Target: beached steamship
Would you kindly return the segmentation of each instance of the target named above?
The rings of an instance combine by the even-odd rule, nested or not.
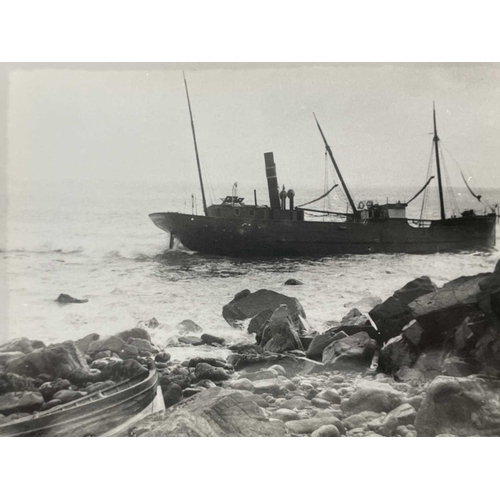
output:
[[[316,117],[316,123],[342,188],[347,198],[350,210],[345,213],[322,211],[307,208],[295,206],[293,190],[279,192],[275,161],[272,152],[264,154],[270,205],[258,205],[256,198],[253,205],[244,204],[243,199],[233,195],[225,198],[221,204],[207,206],[192,114],[187,85],[184,78],[189,109],[203,203],[204,216],[179,213],[153,213],[149,215],[156,226],[170,234],[170,247],[177,238],[188,249],[206,254],[230,256],[317,256],[342,254],[395,253],[430,253],[492,248],[495,244],[498,205],[489,208],[487,213],[477,214],[472,210],[463,211],[461,216],[446,217],[438,145],[439,140],[434,109],[434,144],[440,205],[440,220],[407,219],[406,211],[407,205],[424,191],[434,177],[429,178],[423,188],[407,203],[361,203],[356,206]],[[341,221],[323,221],[305,220],[305,213],[309,211],[338,217]],[[470,194],[480,201],[482,196],[476,195],[467,184]],[[329,194],[336,186],[313,202]]]

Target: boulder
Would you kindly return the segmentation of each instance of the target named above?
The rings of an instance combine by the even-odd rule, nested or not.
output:
[[[403,327],[407,324],[414,318],[413,311],[408,305],[415,300],[430,293],[434,292],[437,288],[428,277],[424,276],[408,283],[381,304],[377,305],[370,311],[369,315],[376,325],[379,331],[379,343],[381,344],[400,334]]]
[[[36,378],[41,374],[46,374],[53,379],[60,377],[66,378],[77,369],[89,372],[89,367],[83,354],[78,348],[75,342],[70,340],[59,344],[54,344],[48,347],[37,350],[20,358],[8,362],[6,366],[6,371],[34,378]]]
[[[412,313],[410,308],[399,300],[391,296],[382,303],[374,307],[369,314],[370,316],[377,326],[379,332],[378,343],[382,344],[388,341],[392,338],[400,334],[403,327],[411,321],[412,317]]]
[[[333,341],[349,337],[346,333],[342,331],[337,332],[328,332],[321,334],[315,336],[306,351],[306,356],[311,359],[319,361],[322,360],[323,352],[327,346],[331,344]]]
[[[60,391],[69,389],[72,386],[69,380],[59,378],[53,381],[46,382],[39,387],[39,391],[43,396],[45,401],[49,401],[53,398],[54,394]]]
[[[61,390],[54,394],[53,399],[61,400],[62,404],[64,404],[81,398],[86,395],[87,395],[87,392],[78,391],[70,390]]]
[[[232,366],[221,358],[201,357],[194,357],[196,358],[191,358],[188,362],[187,366],[190,368],[195,367],[199,364],[202,363],[208,364],[214,367],[218,367],[223,368],[226,370],[232,370]]]
[[[370,367],[374,355],[377,349],[377,342],[369,337],[366,332],[360,332],[349,337],[337,340],[328,345],[323,352],[322,362],[330,369],[346,369],[363,370]]]
[[[410,323],[403,328],[401,335],[416,348],[423,348],[424,344],[422,342],[424,334],[424,330],[422,326],[416,320],[412,320]]]
[[[33,378],[21,376],[14,373],[0,373],[0,396],[9,392],[16,392],[31,391],[35,390],[35,381]]]
[[[340,404],[341,400],[340,396],[336,390],[332,388],[328,389],[326,389],[318,393],[318,397],[329,402],[333,404]]]
[[[88,351],[91,343],[96,341],[100,338],[99,334],[95,333],[93,333],[88,335],[83,338],[76,341],[76,344],[82,353],[87,354]]]
[[[88,302],[88,299],[77,299],[67,294],[60,294],[56,300],[56,302],[61,303],[59,304],[79,303],[84,303]]]
[[[111,380],[115,382],[119,382],[143,375],[144,376],[148,373],[148,369],[143,366],[135,359],[130,359],[125,361],[119,360],[113,360],[102,369],[101,376],[101,380]]]
[[[139,352],[142,351],[147,352],[152,354],[156,354],[159,353],[159,349],[155,346],[149,341],[144,339],[134,338],[130,337],[127,342],[129,344],[127,345],[137,348]]]
[[[363,428],[367,426],[371,422],[381,416],[380,413],[369,411],[362,411],[362,412],[354,414],[344,419],[343,423],[348,430],[359,428]]]
[[[225,339],[221,337],[219,337],[209,334],[203,334],[202,333],[201,338],[202,343],[209,345],[215,344],[224,345],[225,343]]]
[[[418,358],[418,350],[402,335],[400,335],[391,339],[384,345],[380,351],[379,362],[379,370],[385,373],[392,375],[396,374],[402,367],[412,367]]]
[[[342,409],[347,416],[353,415],[365,411],[369,411],[379,413],[384,412],[388,412],[402,404],[404,399],[404,395],[387,384],[369,381],[362,381],[357,386],[352,394],[347,401],[343,401],[341,405]]]
[[[330,417],[314,418],[316,417],[304,419],[299,420],[289,421],[285,424],[289,431],[295,434],[310,434],[323,426],[328,425],[332,425],[336,426],[339,431],[339,435],[341,433],[341,429],[345,431],[341,422],[338,418],[331,416]]]
[[[369,319],[356,308],[352,308],[346,316],[344,316],[340,322],[340,328],[347,325],[358,326],[365,326],[370,325]]]
[[[199,380],[207,379],[216,382],[227,380],[231,378],[231,374],[227,372],[224,368],[219,367],[215,367],[207,363],[199,363],[196,365],[195,372],[196,378]]]
[[[264,327],[271,317],[274,311],[271,309],[265,309],[254,316],[250,321],[247,328],[247,332],[251,334],[253,333],[258,334],[262,331]]]
[[[284,401],[280,404],[280,408],[285,409],[292,410],[296,409],[301,410],[312,406],[311,402],[307,399],[299,396],[296,396]]]
[[[475,275],[477,276],[466,277],[462,277],[445,284],[441,289],[418,298],[409,304],[411,314],[426,331],[436,335],[459,326],[466,317],[479,311],[478,306],[478,302],[482,293],[479,286],[480,282],[484,280],[486,274]]]
[[[46,411],[50,409],[60,405],[63,404],[61,400],[55,399],[49,400],[51,401],[46,402],[41,406],[40,411]]]
[[[305,312],[298,300],[270,290],[262,289],[252,293],[247,289],[237,294],[230,303],[226,304],[223,308],[223,317],[230,325],[236,328],[240,326],[242,321],[252,318],[261,312],[269,309],[274,311],[283,304],[287,305],[289,313],[294,324],[299,321],[299,316],[306,317]]]
[[[93,357],[98,353],[104,351],[110,351],[113,353],[119,353],[126,347],[126,342],[122,338],[115,335],[103,337],[89,343],[86,353]]]
[[[418,435],[431,437],[443,434],[451,434],[455,436],[500,436],[500,380],[476,377],[460,378],[440,376],[432,381],[426,391],[424,400],[418,411],[415,423]]]
[[[299,280],[293,278],[289,278],[291,279],[286,280],[284,284],[284,285],[289,286],[293,286],[302,285],[303,283]]]
[[[264,330],[261,344],[264,350],[268,352],[282,353],[288,351],[296,349],[303,349],[298,333],[295,327],[286,304],[281,304],[274,312]]]
[[[164,363],[168,363],[171,359],[171,357],[170,353],[163,351],[156,354],[155,359],[156,362]]]
[[[393,297],[399,300],[405,304],[408,304],[412,302],[416,299],[422,296],[433,292],[437,290],[437,286],[426,276],[422,276],[411,281],[404,286],[400,289],[393,293]]]
[[[284,408],[279,409],[273,413],[273,418],[277,418],[285,422],[293,420],[298,420],[300,417],[298,413],[292,410]]]
[[[271,378],[273,379],[262,379],[254,381],[253,384],[254,392],[257,394],[270,394],[274,396],[279,396],[283,392],[283,388],[280,383],[277,379]]]
[[[425,380],[429,381],[442,373],[444,369],[444,361],[447,355],[443,350],[431,348],[421,353],[418,358],[413,368],[422,374]]]
[[[180,323],[176,325],[176,329],[179,333],[183,334],[188,333],[197,333],[202,331],[203,329],[197,324],[193,321],[189,319],[187,319],[180,322]]]
[[[500,377],[500,329],[495,325],[490,325],[485,332],[477,341],[474,349],[471,353],[474,362],[483,374],[491,376]]]
[[[137,327],[132,329],[123,331],[114,336],[122,340],[126,343],[128,342],[130,338],[138,339],[142,339],[152,343],[151,335],[146,330],[142,328]]]
[[[25,337],[21,337],[12,340],[0,346],[0,353],[19,352],[26,354],[30,353],[37,349],[45,347],[44,343],[40,341],[32,341]]]
[[[195,346],[203,345],[203,341],[199,338],[194,336],[186,336],[184,337],[179,337],[178,341],[182,344],[187,344]]]
[[[324,425],[314,431],[311,435],[311,437],[340,437],[340,433],[338,429],[335,425],[329,424],[331,425]]]
[[[0,397],[0,414],[7,415],[14,413],[24,412],[29,413],[40,409],[44,402],[43,396],[40,392],[32,391],[25,391],[23,392],[10,392]]]
[[[402,426],[413,425],[417,413],[414,407],[407,403],[404,403],[388,413],[377,418],[368,423],[368,428],[383,436],[389,437],[395,435],[398,427]]]
[[[148,431],[143,436],[160,436],[185,437],[189,436],[208,437],[264,437],[271,436],[280,437],[286,435],[286,429],[284,423],[277,419],[270,420],[262,409],[244,392],[229,389],[213,388],[204,391],[179,403],[167,413],[167,418],[162,415],[155,415],[141,422],[141,427],[147,427]]]
[[[243,390],[252,392],[254,388],[253,382],[246,378],[241,378],[231,383],[230,387],[233,389],[238,390]]]
[[[183,389],[179,385],[175,384],[170,384],[163,392],[163,397],[166,409],[180,402],[183,398]]]

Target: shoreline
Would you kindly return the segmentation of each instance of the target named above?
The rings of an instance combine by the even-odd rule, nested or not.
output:
[[[427,277],[413,279],[387,299],[363,305],[372,309],[365,315],[355,307],[338,322],[331,321],[322,332],[312,331],[308,325],[306,312],[293,294],[294,286],[287,286],[291,296],[269,290],[241,291],[222,310],[228,325],[238,328],[244,325],[253,332],[246,343],[227,342],[223,337],[208,334],[190,319],[177,325],[180,337],[162,347],[155,346],[150,336],[159,325],[154,318],[131,329],[107,337],[91,334],[79,340],[49,345],[23,338],[12,340],[0,346],[0,426],[15,422],[111,387],[147,371],[148,364],[154,362],[166,409],[146,418],[120,434],[132,436],[271,436],[386,437],[500,435],[500,413],[495,410],[500,373],[496,350],[500,345],[500,260],[493,271],[474,276],[463,276],[438,287]]]

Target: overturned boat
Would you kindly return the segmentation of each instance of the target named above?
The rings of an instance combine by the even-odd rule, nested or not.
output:
[[[86,437],[99,437],[124,435],[129,428],[144,417],[162,410],[165,408],[157,371],[152,361],[148,372],[124,381],[104,390],[95,392],[74,401],[57,406],[51,409],[0,425],[0,437]]]
[[[264,153],[270,205],[258,205],[256,195],[254,204],[248,205],[243,203],[243,198],[234,195],[228,196],[219,204],[207,206],[192,114],[186,80],[184,79],[189,110],[203,203],[204,215],[176,213],[153,213],[149,216],[156,226],[169,233],[171,249],[176,238],[188,249],[206,254],[229,256],[318,256],[342,254],[397,253],[430,253],[489,249],[495,246],[498,205],[490,206],[481,215],[471,210],[447,217],[445,210],[435,108],[433,112],[434,124],[434,144],[440,205],[440,219],[408,218],[406,212],[408,204],[425,191],[435,176],[430,177],[422,189],[407,203],[390,203],[380,204],[369,201],[356,205],[344,180],[323,132],[315,115],[316,123],[348,203],[348,209],[345,213],[319,210],[304,207],[329,194],[337,184],[321,197],[297,207],[294,203],[295,191],[279,190],[273,152]],[[305,213],[329,215],[337,219],[332,221],[306,220]],[[472,196],[481,202],[481,197],[473,192],[462,173],[463,179]]]

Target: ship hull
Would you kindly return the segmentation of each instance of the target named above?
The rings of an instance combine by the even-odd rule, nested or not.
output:
[[[200,216],[176,213],[154,213],[149,216],[158,227],[179,239],[184,246],[191,250],[212,255],[235,256],[320,256],[344,254],[397,253],[410,253],[419,254],[493,248],[495,244],[496,216],[465,217],[434,221],[427,227],[413,227],[404,219],[373,220],[350,222],[329,222],[241,219]]]

